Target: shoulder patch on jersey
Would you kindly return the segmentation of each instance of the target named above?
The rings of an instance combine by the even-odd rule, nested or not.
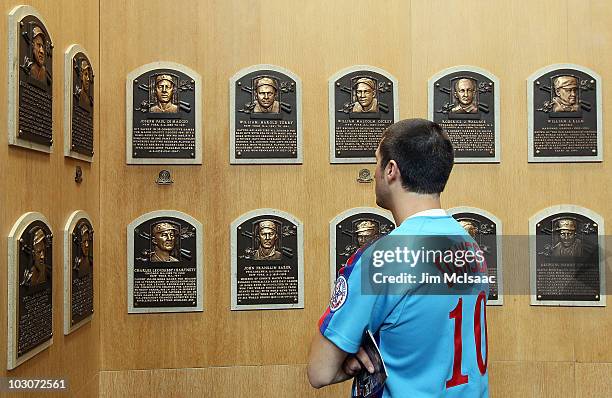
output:
[[[329,306],[330,311],[334,312],[341,308],[345,302],[348,295],[348,284],[346,278],[341,275],[336,280]]]

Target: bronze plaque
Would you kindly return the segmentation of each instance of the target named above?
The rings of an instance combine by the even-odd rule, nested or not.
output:
[[[187,67],[178,64],[157,62],[143,66],[130,73],[128,77],[127,97],[128,109],[127,154],[128,164],[201,164],[201,139],[200,122],[201,106],[199,102],[201,87],[201,77]]]
[[[579,162],[602,161],[602,120],[601,79],[594,71],[577,65],[559,64],[540,69],[528,79],[529,143],[529,162]]]
[[[69,274],[70,278],[69,318],[69,324],[65,326],[65,333],[74,330],[75,326],[80,324],[85,320],[91,317],[94,311],[94,256],[94,250],[93,246],[94,240],[94,231],[90,221],[85,216],[74,220],[74,227],[69,231],[69,240],[70,250],[68,254],[70,262]]]
[[[303,308],[304,283],[303,278],[303,247],[302,226],[300,222],[289,214],[270,209],[263,209],[245,214],[232,224],[231,231],[232,239],[232,310]]]
[[[449,209],[449,213],[455,218],[477,243],[485,258],[489,280],[489,294],[487,300],[488,305],[503,305],[502,282],[502,263],[501,242],[502,238],[501,223],[496,217],[480,209],[465,207],[459,207],[457,208]]]
[[[77,45],[71,45],[66,53],[66,72],[69,90],[66,94],[66,107],[65,128],[67,132],[65,136],[65,156],[74,157],[91,162],[94,152],[94,74],[91,62],[84,49]]]
[[[231,164],[280,163],[302,163],[301,100],[301,83],[300,78],[287,70],[271,65],[256,65],[240,71],[230,79],[230,160]]]
[[[348,260],[359,248],[369,244],[392,231],[395,227],[390,214],[375,208],[356,208],[347,211],[339,215],[330,222],[330,270],[332,286],[338,275],[338,272],[341,267],[345,266]]]
[[[600,247],[602,231],[602,219],[593,212],[574,206],[558,206],[545,210],[531,219],[531,228],[535,235],[531,250],[531,271],[532,305],[573,305],[577,306],[592,305],[605,305],[602,280],[604,279],[603,252]]]
[[[499,81],[494,75],[482,69],[469,66],[460,66],[444,70],[432,77],[429,81],[429,115],[430,119],[440,124],[447,133],[454,147],[455,159],[456,163],[489,162],[500,162],[499,111]]]
[[[9,369],[15,367],[50,344],[53,336],[53,262],[53,235],[45,219],[37,213],[27,213],[15,225],[9,236],[9,262],[11,269],[10,273],[9,298]]]
[[[380,69],[368,66],[356,66],[340,71],[330,78],[329,84],[330,152],[331,163],[375,163],[375,153],[384,130],[398,119],[399,113],[398,106],[397,81],[392,75]]]
[[[29,6],[18,6],[10,14],[10,28],[9,56],[11,60],[10,65],[15,65],[16,70],[9,70],[9,110],[9,127],[15,131],[9,134],[9,143],[43,151],[50,152],[53,141],[52,123],[53,87],[53,43],[45,25],[36,11]],[[16,98],[16,107],[12,104]]]
[[[186,214],[175,211],[157,211],[145,215],[131,223],[128,227],[128,313],[149,312],[171,312],[202,311],[203,298],[202,294],[203,278],[201,253],[202,229],[201,224]]]

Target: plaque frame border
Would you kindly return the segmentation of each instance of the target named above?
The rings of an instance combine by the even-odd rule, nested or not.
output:
[[[82,210],[76,210],[68,218],[63,229],[63,254],[64,258],[63,265],[63,295],[64,293],[63,308],[64,315],[63,324],[63,331],[64,335],[68,335],[93,319],[95,312],[95,289],[93,290],[94,308],[94,312],[77,323],[71,326],[71,295],[72,289],[71,270],[72,266],[71,262],[74,257],[72,251],[72,239],[71,235],[79,220],[86,219],[93,227],[93,223],[88,213]],[[95,282],[96,270],[94,265],[92,273],[92,283]]]
[[[95,152],[95,101],[94,104],[94,110],[92,137],[94,145],[94,155],[88,156],[71,150],[72,128],[72,123],[73,95],[73,72],[72,61],[74,56],[79,52],[84,54],[88,58],[93,72],[93,67],[90,56],[84,48],[78,44],[70,44],[64,53],[64,116],[63,120],[64,124],[63,128],[64,138],[64,157],[69,157],[92,163],[93,163]],[[95,85],[94,87],[94,102],[95,100]]]
[[[300,77],[293,72],[283,67],[270,64],[258,64],[243,68],[236,72],[229,80],[229,130],[230,146],[229,144],[230,165],[235,164],[303,164],[303,142],[302,119],[302,82]],[[235,88],[235,83],[241,78],[248,74],[261,70],[269,70],[284,74],[288,76],[296,82],[296,109],[297,115],[296,119],[297,137],[297,150],[295,159],[288,158],[276,159],[237,159],[235,156],[235,112],[235,101],[236,97]]]
[[[336,72],[328,78],[328,112],[329,128],[328,132],[329,138],[329,148],[330,164],[372,164],[376,163],[376,157],[346,158],[337,158],[335,152],[335,115],[336,111],[335,94],[335,81],[344,76],[350,73],[358,71],[369,71],[377,73],[384,76],[393,83],[393,91],[392,89],[394,103],[393,110],[393,124],[399,120],[399,84],[397,78],[392,74],[381,68],[369,65],[362,64],[346,67]]]
[[[203,137],[202,118],[202,109],[204,105],[202,102],[202,78],[200,74],[185,65],[179,63],[168,61],[156,61],[150,63],[144,64],[129,72],[126,78],[126,102],[125,106],[126,116],[126,136],[125,140],[126,150],[126,164],[131,165],[201,165],[203,161],[202,156]],[[195,104],[194,108],[195,112],[195,159],[148,158],[134,158],[132,150],[133,124],[133,81],[142,74],[157,69],[174,69],[189,75],[195,82]]]
[[[291,309],[304,309],[304,292],[305,288],[304,281],[304,247],[303,224],[298,218],[287,212],[281,210],[270,208],[259,208],[245,213],[241,215],[232,222],[230,226],[230,245],[231,273],[230,306],[231,311],[268,310]],[[237,305],[237,234],[235,233],[240,225],[246,221],[257,216],[265,216],[271,215],[283,218],[290,221],[296,225],[297,231],[298,271],[298,302],[294,304],[272,304],[250,305]]]
[[[203,251],[204,231],[203,224],[191,216],[178,210],[156,210],[141,215],[132,221],[127,227],[127,314],[169,313],[200,312],[204,312],[204,258]],[[133,303],[134,265],[134,231],[136,227],[145,222],[158,217],[172,217],[179,218],[188,222],[196,228],[196,291],[197,295],[196,307],[166,307],[144,308],[135,308]]]
[[[528,163],[588,163],[603,162],[603,152],[604,148],[603,141],[604,128],[603,121],[603,96],[602,92],[603,88],[602,78],[598,73],[591,69],[581,65],[570,63],[559,63],[547,65],[541,68],[532,73],[527,79],[527,101],[528,149]],[[587,158],[583,156],[560,156],[539,158],[534,156],[534,150],[533,146],[534,136],[533,83],[542,75],[558,69],[574,69],[593,76],[596,80],[597,85],[596,89],[597,113],[597,156]]]
[[[491,300],[487,299],[487,305],[496,306],[503,306],[504,302],[503,275],[503,246],[502,242],[503,232],[503,226],[501,220],[490,212],[480,208],[467,206],[458,206],[447,209],[447,214],[452,217],[454,214],[461,213],[475,213],[485,217],[492,221],[495,225],[496,229],[496,235],[498,239],[496,240],[497,262],[497,276],[498,296],[498,300]]]
[[[19,102],[19,38],[20,38],[18,25],[21,19],[30,15],[38,18],[45,27],[49,36],[49,40],[53,43],[46,20],[41,15],[34,7],[27,5],[17,5],[9,11],[8,20],[8,62],[7,66],[8,76],[8,112],[7,116],[8,132],[8,142],[9,146],[16,146],[50,154],[53,153],[56,129],[52,119],[52,141],[50,146],[45,145],[29,141],[18,137],[17,132],[19,124],[18,122]],[[54,91],[52,87],[52,96]]]
[[[356,207],[345,210],[337,215],[329,221],[329,261],[330,283],[332,293],[336,279],[335,275],[336,271],[336,265],[335,260],[337,252],[336,243],[336,227],[338,223],[354,215],[361,213],[371,213],[388,219],[397,228],[396,224],[390,212],[376,207],[371,207],[363,206],[361,207]]]
[[[455,163],[461,164],[470,163],[479,163],[490,164],[501,163],[501,135],[500,98],[501,85],[498,77],[489,71],[483,68],[471,65],[459,65],[447,68],[440,71],[431,76],[428,80],[428,118],[433,121],[434,117],[434,83],[439,79],[451,73],[459,72],[463,71],[481,74],[493,82],[494,86],[494,117],[495,127],[494,131],[495,137],[494,141],[495,149],[495,156],[490,158],[472,157],[455,157]]]
[[[18,281],[19,273],[18,269],[19,265],[19,239],[28,225],[35,221],[40,221],[46,224],[53,235],[53,231],[47,218],[42,214],[38,212],[27,212],[20,216],[11,229],[7,238],[8,248],[8,275],[7,280],[8,284],[7,319],[7,333],[8,337],[7,346],[7,370],[12,370],[52,345],[53,344],[54,316],[54,309],[53,296],[51,305],[52,317],[52,334],[50,339],[42,343],[21,357],[17,359],[17,318],[18,306],[14,306],[18,296],[18,292],[19,286]]]
[[[529,218],[529,237],[530,297],[530,306],[547,306],[560,307],[564,306],[577,307],[606,307],[606,299],[605,288],[606,284],[605,269],[605,240],[604,219],[597,213],[589,209],[577,205],[565,204],[561,204],[548,207],[541,210]],[[582,214],[590,218],[598,224],[599,265],[600,287],[599,295],[600,301],[586,301],[556,300],[538,301],[536,297],[536,265],[537,261],[536,248],[536,235],[537,223],[543,219],[552,215],[565,212]]]

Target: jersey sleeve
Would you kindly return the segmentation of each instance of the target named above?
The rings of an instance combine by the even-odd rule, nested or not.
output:
[[[368,329],[373,333],[377,332],[400,297],[387,295],[362,292],[362,279],[364,268],[368,265],[362,263],[363,252],[360,248],[340,271],[333,290],[329,305],[319,321],[319,329],[321,334],[342,350],[348,353],[356,353],[359,349],[364,331]]]

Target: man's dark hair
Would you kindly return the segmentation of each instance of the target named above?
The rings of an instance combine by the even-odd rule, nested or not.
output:
[[[379,151],[382,170],[386,167],[390,160],[394,160],[398,165],[402,181],[402,185],[407,191],[423,194],[433,194],[443,192],[453,166],[454,160],[453,148],[450,140],[439,124],[423,119],[406,119],[389,126],[383,133]]]

